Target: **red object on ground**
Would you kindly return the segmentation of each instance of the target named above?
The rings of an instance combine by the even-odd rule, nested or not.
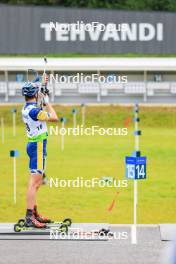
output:
[[[129,117],[125,119],[124,123],[124,127],[127,128],[128,128],[131,121],[131,118]]]
[[[119,193],[120,192],[116,192],[115,196],[110,205],[108,209],[109,212],[111,212],[115,206],[116,202],[116,199]]]

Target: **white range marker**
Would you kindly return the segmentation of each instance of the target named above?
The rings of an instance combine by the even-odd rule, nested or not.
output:
[[[65,135],[64,130],[65,132],[65,126],[66,118],[63,117],[60,119],[61,123],[61,128],[62,126],[61,132],[62,130],[61,137],[61,150],[63,153],[65,146]]]
[[[85,126],[85,112],[86,108],[85,110],[85,104],[83,104],[81,105],[82,109],[82,125],[83,129]]]
[[[77,110],[75,109],[72,110],[73,118],[73,128],[75,129],[77,125]]]
[[[131,243],[133,244],[137,244],[137,208],[138,192],[138,184],[136,179],[134,179],[134,213],[133,211],[134,217],[134,222],[132,226],[131,235]],[[135,135],[135,151],[139,151],[139,135]],[[138,113],[139,109],[137,105],[135,105],[135,113],[134,117],[135,119],[138,118]],[[138,131],[139,130],[138,123],[139,122],[134,122],[135,126],[135,131]]]
[[[16,111],[15,111],[12,113],[13,117],[13,135],[15,138],[16,134]]]
[[[16,204],[16,157],[14,157],[13,159],[13,163],[14,169],[13,167],[14,171],[14,204]]]

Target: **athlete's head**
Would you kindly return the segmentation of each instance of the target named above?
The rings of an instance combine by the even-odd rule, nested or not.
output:
[[[34,99],[36,99],[37,102],[38,96],[39,88],[37,84],[33,82],[27,82],[23,85],[22,90],[22,95],[25,96],[25,100],[28,101]]]

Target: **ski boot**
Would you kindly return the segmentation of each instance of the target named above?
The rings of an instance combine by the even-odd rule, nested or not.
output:
[[[37,206],[34,206],[33,214],[36,219],[38,222],[48,224],[46,223],[51,223],[53,222],[49,219],[45,217],[44,217],[38,213],[37,208]]]
[[[17,224],[14,225],[14,231],[17,232],[26,231],[30,231],[38,229],[45,229],[46,227],[47,226],[43,223],[41,223],[35,219],[36,218],[32,215],[31,217],[26,217],[25,221],[24,219],[20,219]]]
[[[40,220],[39,222],[33,214],[31,217],[26,217],[25,223],[25,227],[29,227],[40,228],[46,228],[46,227],[45,223],[41,223]]]

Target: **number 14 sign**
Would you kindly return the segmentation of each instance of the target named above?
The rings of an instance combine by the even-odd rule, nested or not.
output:
[[[126,163],[126,178],[130,179],[134,179],[138,180],[142,179],[146,179],[146,157],[126,157],[125,161]]]

